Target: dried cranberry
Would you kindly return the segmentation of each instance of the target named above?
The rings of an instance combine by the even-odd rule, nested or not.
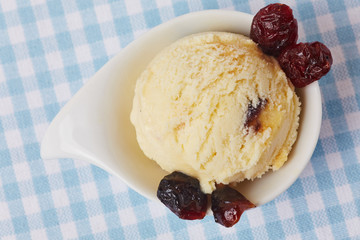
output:
[[[234,189],[226,185],[225,185],[216,189],[211,195],[212,205],[211,209],[212,209],[214,216],[216,222],[226,227],[230,227],[237,223],[241,216],[244,211],[250,208],[254,208],[256,206],[248,200],[240,193]]]
[[[281,67],[291,81],[295,87],[300,88],[305,86],[319,79],[327,73],[328,73],[331,67],[333,61],[331,53],[329,49],[323,44],[319,42],[313,42],[311,43],[301,43],[291,46],[287,48],[282,52],[278,58],[279,63]]]
[[[247,128],[253,128],[255,132],[258,132],[260,130],[261,126],[261,122],[259,121],[259,117],[262,111],[267,103],[267,100],[265,99],[259,99],[259,100],[258,104],[254,107],[251,101],[248,105],[248,110],[246,115],[245,126]]]
[[[160,201],[181,219],[193,220],[196,219],[203,219],[206,214],[207,206],[207,195],[201,191],[199,182],[197,179],[176,171],[168,175],[163,178],[160,183],[157,192],[157,196]]]
[[[278,56],[284,48],[291,45],[296,43],[298,36],[298,29],[297,20],[293,17],[292,9],[288,6],[284,4],[274,3],[276,4],[271,4],[259,10],[259,11],[254,17],[252,22],[250,36],[253,41],[259,44],[259,45],[264,52],[271,55]]]

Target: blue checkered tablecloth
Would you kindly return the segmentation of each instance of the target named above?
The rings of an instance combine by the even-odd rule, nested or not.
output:
[[[293,9],[299,24],[299,41],[322,41],[332,50],[334,62],[331,72],[319,82],[323,101],[323,119],[319,142],[310,162],[298,180],[285,192],[269,203],[246,212],[235,227],[227,229],[215,223],[211,215],[200,221],[181,221],[158,202],[149,201],[128,187],[119,179],[92,165],[72,159],[43,161],[39,154],[40,143],[49,124],[62,107],[84,84],[98,70],[112,57],[128,44],[153,27],[182,14],[207,9],[226,9],[254,13],[272,1],[208,0],[62,0],[0,0],[0,239],[236,239],[360,239],[360,0],[314,0],[286,1]]]

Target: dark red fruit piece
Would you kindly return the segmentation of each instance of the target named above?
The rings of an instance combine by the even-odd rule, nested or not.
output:
[[[254,16],[251,27],[250,37],[254,42],[258,43],[262,50],[266,53],[271,55],[278,56],[284,48],[291,45],[296,43],[298,36],[298,29],[297,20],[293,17],[292,9],[288,6],[284,4],[274,3],[276,4],[271,4],[259,10],[259,12]]]
[[[240,193],[234,189],[226,185],[221,186],[214,191],[211,196],[212,204],[211,208],[213,212],[214,216],[216,222],[226,227],[230,227],[238,222],[243,212],[248,209],[256,207],[255,205],[248,200]]]
[[[157,196],[160,201],[181,219],[191,220],[198,219],[203,219],[206,214],[207,208],[207,195],[201,191],[199,181],[195,178],[191,177],[180,172],[176,171],[168,175],[163,178],[160,183],[157,192]]]
[[[300,43],[289,47],[282,52],[278,58],[278,61],[281,67],[287,76],[291,81],[295,87],[300,88],[305,86],[319,79],[327,73],[328,73],[331,67],[333,61],[331,53],[329,49],[323,44],[319,42],[313,42],[311,43]]]
[[[258,104],[254,107],[251,101],[248,105],[248,110],[246,115],[245,126],[247,128],[253,128],[255,132],[258,132],[260,130],[261,126],[261,122],[259,121],[259,117],[262,111],[267,103],[267,100],[265,99],[259,99],[259,100]]]

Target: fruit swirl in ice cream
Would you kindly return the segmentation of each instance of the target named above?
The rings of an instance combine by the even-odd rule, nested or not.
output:
[[[135,127],[138,143],[147,157],[154,160],[167,172],[179,171],[199,179],[202,190],[206,193],[211,193],[215,188],[215,183],[227,184],[260,177],[270,169],[277,170],[284,164],[296,139],[299,122],[300,103],[293,86],[279,66],[276,59],[263,53],[251,39],[242,35],[222,32],[208,32],[188,36],[177,41],[159,53],[151,62],[137,80],[131,115],[131,121]]]

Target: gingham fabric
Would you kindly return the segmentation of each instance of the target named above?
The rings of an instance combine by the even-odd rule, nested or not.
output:
[[[179,15],[206,9],[227,9],[253,13],[273,1],[209,0],[121,0],[117,1],[93,0],[0,0],[0,239],[238,239],[360,239],[360,30],[360,0],[317,0],[286,1],[292,7],[299,24],[299,41],[322,41],[331,49],[334,60],[333,68],[328,75],[320,80],[323,104],[323,119],[319,142],[310,162],[297,181],[285,192],[269,203],[246,212],[235,227],[227,229],[215,223],[211,215],[200,221],[182,221],[159,203],[148,200],[128,187],[119,179],[98,168],[77,160],[69,159],[42,160],[39,154],[40,142],[51,121],[69,99],[112,57],[128,44],[150,29]]]

